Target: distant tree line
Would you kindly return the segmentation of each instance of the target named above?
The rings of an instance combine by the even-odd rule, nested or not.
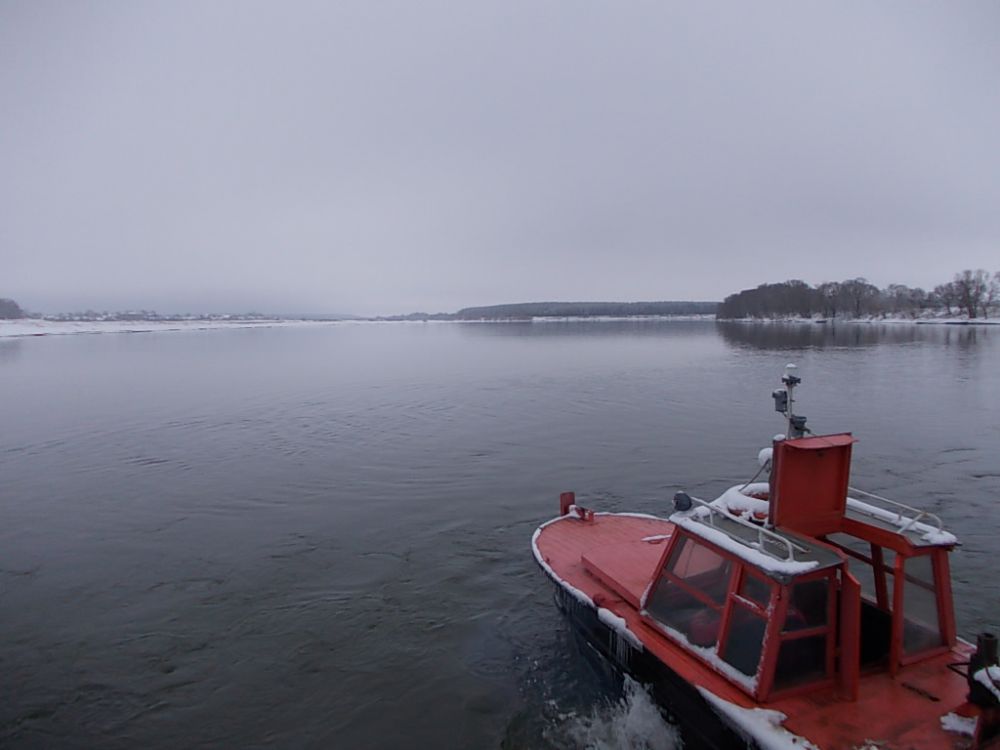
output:
[[[454,319],[465,320],[498,319],[524,319],[536,317],[594,317],[599,316],[618,317],[641,316],[708,315],[716,313],[718,308],[718,302],[664,301],[654,302],[543,302],[510,304],[464,308],[454,315]]]
[[[26,316],[25,312],[20,307],[14,300],[5,298],[0,298],[0,319],[18,319]]]
[[[854,318],[885,316],[913,318],[934,315],[965,315],[970,319],[985,318],[1000,311],[1000,270],[991,276],[985,269],[965,270],[954,275],[953,280],[935,287],[931,291],[893,283],[881,290],[862,277],[838,282],[826,282],[814,287],[800,280],[766,284],[728,296],[719,306],[717,319],[801,317]]]

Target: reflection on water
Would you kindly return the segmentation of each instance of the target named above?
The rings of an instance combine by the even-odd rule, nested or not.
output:
[[[992,332],[988,326],[963,326],[928,324],[828,323],[717,321],[716,326],[725,341],[731,345],[770,350],[794,350],[798,349],[903,345],[921,343],[972,348],[981,340],[988,341]]]
[[[494,323],[482,323],[468,322],[456,324],[463,335],[473,337],[500,338],[551,338],[578,337],[593,338],[647,337],[665,338],[704,337],[708,326],[714,323],[709,320],[684,320],[644,319],[638,318],[611,320],[563,320],[559,319]]]

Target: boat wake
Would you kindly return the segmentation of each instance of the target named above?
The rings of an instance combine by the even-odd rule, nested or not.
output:
[[[573,713],[560,715],[551,729],[549,740],[555,745],[590,750],[677,750],[683,746],[678,731],[664,719],[652,698],[643,686],[626,676],[622,697],[615,702],[594,707],[588,715]]]

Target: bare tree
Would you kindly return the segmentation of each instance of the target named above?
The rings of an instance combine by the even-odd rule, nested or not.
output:
[[[970,320],[977,318],[978,313],[985,311],[990,280],[989,274],[983,269],[974,270],[966,269],[955,276],[954,282],[959,306],[965,309]]]
[[[909,298],[908,302],[912,317],[915,317],[931,306],[932,301],[931,296],[923,288],[917,287],[909,289]]]
[[[988,310],[991,281],[990,273],[983,269],[977,269],[974,274],[973,295],[979,311],[984,317],[988,317]]]
[[[0,298],[0,319],[15,319],[25,317],[25,313],[13,299]]]
[[[863,276],[840,283],[842,298],[848,302],[849,309],[854,317],[860,317],[864,314],[872,314],[876,312],[880,295],[878,288],[871,284]]]
[[[1000,271],[997,271],[989,281],[986,290],[985,300],[983,309],[984,311],[984,317],[988,318],[990,310],[1000,305]]]
[[[952,315],[952,307],[958,306],[958,291],[955,282],[949,282],[935,287],[932,293],[933,298],[935,301],[935,306],[939,306],[943,307],[947,315]]]
[[[817,289],[822,300],[824,309],[824,314],[835,319],[840,306],[841,294],[841,286],[839,282],[826,282],[819,285]]]
[[[908,286],[900,284],[889,284],[881,293],[888,311],[895,315],[899,315],[911,312],[911,299],[913,291]]]

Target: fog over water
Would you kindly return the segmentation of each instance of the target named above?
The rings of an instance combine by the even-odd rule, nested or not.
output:
[[[1000,326],[766,325],[673,320],[536,321],[499,324],[250,321],[177,323],[6,321],[0,349],[0,748],[502,748],[506,750],[676,750],[679,738],[640,684],[615,682],[570,632],[530,551],[531,532],[556,513],[561,490],[600,510],[666,514],[677,489],[710,499],[757,471],[756,455],[782,427],[769,397],[787,361],[798,362],[804,381],[800,404],[815,431],[856,434],[852,483],[940,514],[963,544],[951,559],[960,635],[1000,627],[996,542],[1000,535]],[[6,0],[0,4],[0,295],[30,312],[153,310],[163,313],[323,313],[374,316],[531,301],[719,300],[745,287],[797,278],[812,284],[856,277],[933,289],[964,268],[1000,271],[1000,5],[990,2],[936,3],[629,3],[252,0],[101,2]]]
[[[665,748],[674,737],[634,686],[622,695],[591,667],[553,603],[551,583],[531,558],[532,530],[558,512],[558,492],[572,489],[590,507],[664,514],[678,488],[709,498],[755,473],[757,453],[782,426],[768,395],[789,360],[802,367],[801,409],[816,432],[853,431],[858,438],[851,483],[938,513],[963,543],[952,559],[959,632],[966,637],[1000,624],[995,542],[1000,534],[1000,329],[944,326],[798,326],[649,321],[500,324],[336,324],[318,327],[0,339],[4,427],[0,434],[0,668],[0,745],[11,748],[346,747]]]
[[[964,267],[996,270],[1000,233],[1000,42],[1000,5],[988,2],[582,4],[562,2],[221,2],[61,3],[44,0],[10,0],[0,5],[0,100],[5,103],[0,149],[0,245],[1,293],[36,311],[143,308],[171,312],[221,311],[395,313],[531,300],[715,299],[762,282],[798,278],[814,283],[864,275],[881,287],[891,282],[933,287]]]

